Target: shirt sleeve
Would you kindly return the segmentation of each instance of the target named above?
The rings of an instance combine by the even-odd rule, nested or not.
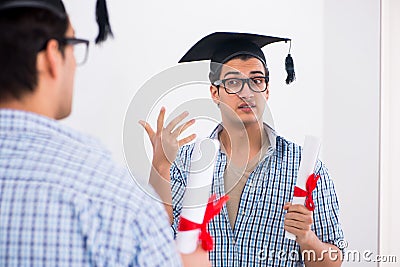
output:
[[[321,161],[317,162],[315,174],[320,175],[316,188],[313,192],[313,198],[315,205],[314,215],[313,216],[314,222],[312,226],[314,231],[321,241],[323,242],[332,244],[343,250],[345,242],[344,238],[344,234],[339,221],[339,204],[333,181],[330,177],[327,169]]]
[[[159,267],[168,266],[174,267],[177,266],[182,266],[181,260],[173,239],[171,235],[163,207],[160,207],[153,210],[153,212],[143,211],[143,216],[139,216],[142,220],[138,220],[131,226],[135,236],[141,237],[139,241],[136,245],[137,248],[136,257],[132,263],[132,266],[144,266],[148,267],[161,266]],[[140,227],[137,226],[137,223],[141,223]],[[143,219],[146,217],[147,215],[147,219]]]
[[[84,241],[86,252],[92,265],[99,266],[140,266],[147,267],[182,266],[181,260],[172,236],[170,233],[167,216],[162,205],[156,202],[149,197],[143,195],[138,201],[139,208],[135,209],[101,203],[95,203],[87,202],[87,204],[81,207],[77,206],[74,210],[79,210],[76,214],[81,235],[79,239]],[[78,241],[72,244],[80,244]],[[133,192],[139,194],[141,192]]]
[[[182,209],[182,203],[186,185],[186,180],[185,173],[178,167],[176,163],[174,163],[171,168],[170,170],[171,182],[172,200],[173,206],[173,223],[171,227],[172,229],[174,238],[175,238],[177,233],[178,227],[179,219]]]
[[[179,222],[179,218],[182,211],[183,202],[183,198],[187,184],[187,180],[190,161],[193,150],[194,144],[181,147],[179,151],[176,159],[172,165],[170,170],[171,184],[172,199],[173,209],[173,223],[171,227],[174,237],[176,237]]]

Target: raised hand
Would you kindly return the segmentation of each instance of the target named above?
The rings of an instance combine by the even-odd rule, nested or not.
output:
[[[164,128],[165,107],[162,107],[159,114],[157,121],[157,128],[155,132],[147,122],[143,121],[139,121],[146,131],[149,137],[152,144],[153,150],[153,167],[157,170],[167,168],[169,169],[176,157],[179,147],[193,140],[197,136],[194,134],[189,136],[182,139],[178,140],[179,135],[189,127],[194,124],[195,120],[193,119],[189,121],[178,126],[181,121],[188,116],[188,112],[184,112],[176,117]]]

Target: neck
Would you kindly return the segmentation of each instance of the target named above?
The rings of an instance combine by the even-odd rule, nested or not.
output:
[[[254,123],[247,125],[240,125],[239,127],[234,125],[223,125],[224,127],[220,134],[219,138],[227,154],[232,160],[238,164],[244,163],[253,158],[260,150],[262,146],[265,137],[265,133],[263,129],[263,122]]]
[[[38,94],[34,93],[26,94],[19,99],[17,99],[10,97],[0,102],[0,108],[20,110],[23,111],[35,113],[44,116],[51,118],[56,119],[56,116],[50,103],[43,98],[38,96]]]

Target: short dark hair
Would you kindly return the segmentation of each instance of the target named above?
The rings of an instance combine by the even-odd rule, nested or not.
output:
[[[37,53],[46,47],[48,40],[53,39],[59,39],[64,37],[68,27],[69,19],[65,18],[61,19],[50,12],[46,10],[35,8],[17,8],[15,9],[0,12],[0,63],[1,67],[0,76],[0,99],[14,98],[19,99],[26,93],[33,92],[37,85],[38,79],[38,74],[36,66]],[[64,51],[64,47],[60,45],[60,51]]]
[[[209,79],[212,85],[214,82],[220,79],[221,71],[222,67],[218,67],[216,72],[214,73],[210,72],[209,75]],[[242,54],[238,55],[229,60],[238,59],[245,61],[255,57],[251,55],[245,54]],[[265,76],[269,76],[269,71],[266,65],[264,64],[263,64],[265,71]],[[210,64],[220,64],[218,63],[213,63],[213,62]]]

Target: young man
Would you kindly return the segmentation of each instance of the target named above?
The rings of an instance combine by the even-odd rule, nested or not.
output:
[[[73,28],[61,0],[1,0],[0,5],[0,64],[2,68],[0,77],[0,265],[17,266],[181,266],[182,262],[176,250],[164,210],[133,183],[128,171],[114,164],[109,153],[94,140],[62,125],[56,121],[70,115],[74,77],[77,64],[85,62],[89,42],[75,37]],[[193,254],[182,257],[187,266],[205,266],[209,264],[207,252],[199,249]],[[102,30],[98,40],[104,40],[109,32],[107,17],[100,17]],[[105,16],[105,3],[100,3],[101,16]],[[83,48],[83,54],[78,54],[79,48]]]
[[[186,62],[211,59],[210,72],[210,91],[212,99],[219,107],[223,121],[209,136],[218,139],[221,145],[214,172],[212,192],[220,196],[227,194],[231,197],[220,214],[211,221],[208,228],[215,241],[215,248],[209,255],[214,266],[304,266],[341,266],[340,251],[336,244],[344,238],[338,219],[339,208],[333,183],[325,167],[319,160],[314,173],[321,176],[312,194],[316,205],[314,212],[309,211],[304,205],[291,205],[302,148],[277,135],[274,130],[262,121],[262,115],[269,97],[269,74],[264,54],[261,49],[264,45],[279,41],[290,41],[286,39],[249,34],[229,33],[214,33],[202,39],[189,50],[180,62]],[[176,232],[188,175],[193,145],[184,146],[193,136],[177,141],[178,134],[191,125],[194,121],[175,127],[188,114],[183,114],[163,128],[165,109],[161,109],[155,133],[147,123],[142,123],[150,137],[154,148],[153,169],[150,182],[163,198],[174,230]],[[290,54],[286,60],[289,76],[287,82],[293,81],[294,75]],[[297,235],[296,242],[285,238],[285,230]],[[165,181],[170,181],[173,190],[166,190]],[[304,252],[306,257],[302,260],[300,255]],[[176,160],[172,163],[171,158],[177,155]]]

